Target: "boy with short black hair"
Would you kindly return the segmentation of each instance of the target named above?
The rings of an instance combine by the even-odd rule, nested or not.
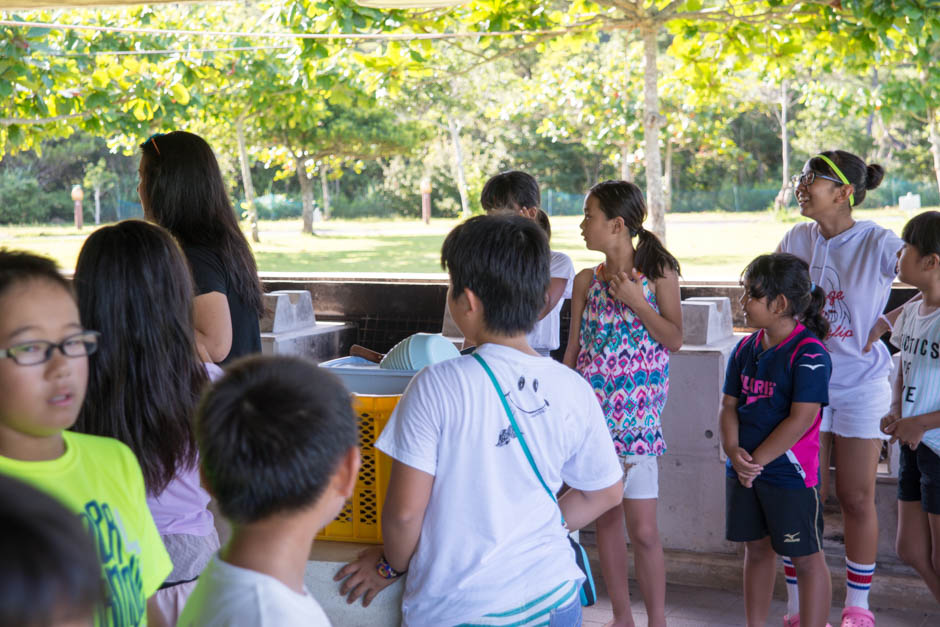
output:
[[[237,362],[204,396],[196,415],[196,433],[205,485],[217,501],[220,511],[232,524],[232,538],[207,565],[180,618],[179,625],[205,627],[229,625],[330,625],[325,613],[304,587],[303,579],[310,548],[317,532],[337,515],[354,489],[360,462],[356,421],[351,408],[349,394],[338,379],[311,363],[298,358],[253,356]]]
[[[54,498],[16,479],[0,475],[0,553],[0,625],[16,625],[22,627],[39,627],[49,625],[80,624],[87,625],[91,623],[97,606],[105,603],[105,591],[101,577],[101,566],[92,540],[79,519]]]
[[[540,193],[539,186],[535,178],[526,172],[515,170],[500,173],[490,178],[485,184],[480,197],[481,206],[487,213],[498,212],[509,212],[518,213],[526,217],[535,218],[540,206]]]
[[[384,547],[368,550],[336,576],[349,578],[341,588],[353,600],[363,594],[365,604],[404,571],[409,571],[402,606],[404,625],[502,624],[510,614],[515,624],[577,625],[581,617],[579,589],[584,577],[576,563],[567,535],[620,502],[622,472],[593,390],[577,373],[552,360],[542,358],[527,344],[526,335],[541,310],[549,280],[549,251],[547,239],[534,221],[518,216],[478,216],[454,228],[442,247],[442,265],[450,272],[449,306],[461,331],[477,348],[475,353],[428,366],[415,376],[375,446],[394,459],[382,517]],[[572,487],[555,505],[553,495],[564,483]],[[528,459],[521,442],[523,438],[532,458]]]
[[[570,298],[575,274],[573,263],[569,256],[559,251],[550,251],[550,281],[545,291],[539,313],[531,328],[527,332],[530,346],[542,356],[548,356],[560,346],[560,312],[565,299]],[[480,197],[481,205],[488,214],[513,213],[537,221],[550,241],[551,229],[548,216],[540,207],[540,191],[536,179],[528,173],[513,170],[500,173],[490,178],[485,184]],[[460,342],[461,334],[454,321],[449,308],[445,303],[441,335]],[[465,347],[470,345],[464,341]]]

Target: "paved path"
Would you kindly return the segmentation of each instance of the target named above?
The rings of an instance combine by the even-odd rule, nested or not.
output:
[[[745,625],[743,597],[739,591],[725,591],[669,584],[667,588],[666,620],[669,627],[690,627],[697,626],[724,627],[739,627]],[[888,610],[880,611],[875,609],[877,627],[924,627],[940,625],[940,604],[936,612],[928,613],[921,611]],[[603,593],[595,606],[584,609],[584,627],[600,627],[612,618],[609,599]],[[631,580],[631,601],[636,627],[647,627],[647,619],[642,600],[635,582]],[[774,600],[767,626],[776,627],[782,624],[782,617],[786,611],[785,601]],[[833,608],[830,614],[830,622],[834,627],[838,627],[841,613],[841,606]]]

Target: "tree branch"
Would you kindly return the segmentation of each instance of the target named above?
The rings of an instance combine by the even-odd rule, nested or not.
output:
[[[24,118],[0,118],[0,126],[23,125],[34,125],[52,123],[76,119],[85,118],[92,115],[93,111],[86,111],[82,112],[45,118],[36,118],[32,119]]]

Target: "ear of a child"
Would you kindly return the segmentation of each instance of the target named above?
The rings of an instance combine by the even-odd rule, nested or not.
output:
[[[361,463],[361,458],[359,446],[353,446],[348,449],[341,459],[333,473],[330,482],[330,487],[337,495],[342,497],[344,501],[352,497],[354,492]]]
[[[519,214],[523,216],[533,220],[537,218],[538,211],[538,207],[523,207],[519,209]]]

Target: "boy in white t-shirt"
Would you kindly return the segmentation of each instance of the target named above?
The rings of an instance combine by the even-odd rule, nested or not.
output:
[[[514,213],[536,221],[551,240],[551,229],[548,216],[540,207],[540,191],[536,179],[527,173],[515,170],[503,172],[492,177],[485,183],[480,199],[481,205],[488,214]],[[551,351],[558,349],[560,345],[560,312],[565,299],[570,299],[575,271],[570,257],[560,251],[550,251],[550,282],[545,294],[545,300],[534,326],[527,336],[529,345],[542,356],[549,356]],[[442,334],[448,338],[460,339],[462,334],[455,324],[449,309],[445,303]],[[471,345],[464,341],[465,346]]]
[[[415,376],[376,445],[394,459],[382,516],[385,546],[367,550],[337,574],[337,579],[348,577],[340,589],[352,601],[363,595],[365,604],[397,577],[408,571],[402,607],[404,625],[504,624],[510,614],[514,624],[580,625],[581,615],[579,590],[583,577],[566,536],[621,501],[623,475],[592,389],[575,372],[554,361],[540,357],[525,340],[543,305],[549,278],[549,250],[546,236],[531,219],[505,215],[475,217],[456,227],[443,243],[441,264],[450,272],[449,307],[459,328],[496,375],[499,391],[473,354],[429,366]],[[511,425],[507,411],[511,411],[541,475],[550,489],[557,492],[563,482],[572,488],[556,504],[536,476]]]
[[[307,361],[295,358],[251,356],[235,363],[206,393],[196,414],[196,432],[204,484],[217,501],[220,511],[232,524],[232,539],[208,562],[177,623],[182,627],[285,626],[326,627],[331,623],[304,586],[304,573],[315,534],[336,516],[353,492],[360,463],[356,424],[348,392],[337,378]]]
[[[528,344],[542,356],[550,356],[551,352],[559,348],[560,344],[560,314],[564,299],[571,299],[573,282],[576,273],[571,258],[563,252],[551,250],[550,275],[550,284],[547,293],[545,306],[541,312],[535,326],[527,336]],[[534,218],[551,241],[551,228],[549,218],[546,212],[539,208]]]
[[[900,365],[895,384],[891,412],[882,419],[882,431],[901,442],[898,478],[898,525],[896,546],[899,557],[917,570],[935,597],[940,602],[940,471],[940,212],[930,211],[916,216],[904,227],[902,238],[906,244],[899,255],[899,279],[921,291],[923,301],[906,303],[894,326],[891,341],[900,351]]]

